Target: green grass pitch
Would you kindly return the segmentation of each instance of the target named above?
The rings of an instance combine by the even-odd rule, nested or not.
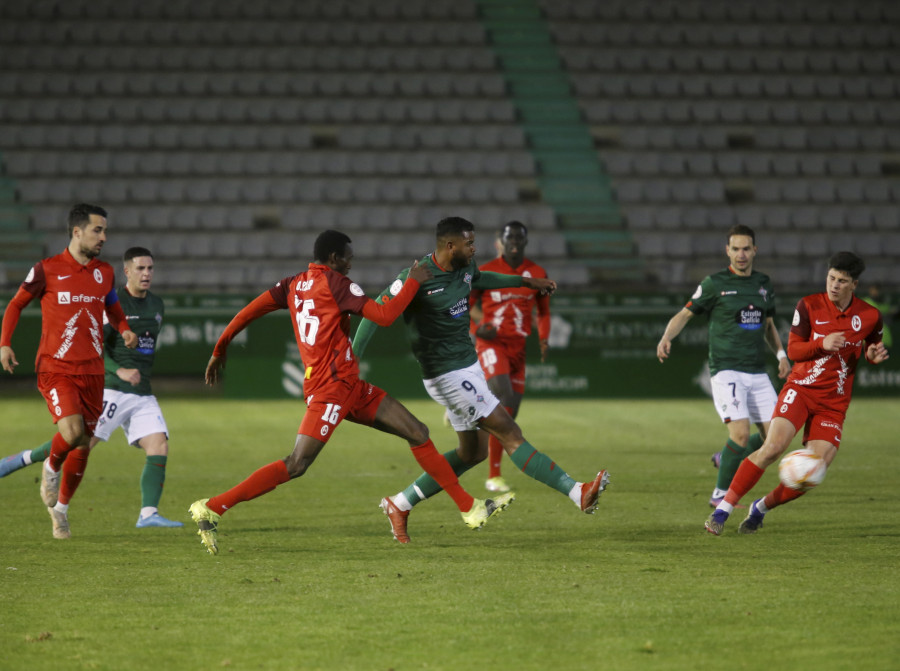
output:
[[[143,452],[126,446],[122,434],[96,449],[70,512],[71,541],[52,540],[49,517],[39,499],[36,466],[0,479],[0,670],[340,669],[345,670],[742,669],[895,669],[900,651],[900,526],[896,512],[900,479],[896,400],[857,399],[851,407],[840,453],[821,488],[771,514],[755,537],[735,533],[744,512],[738,510],[719,539],[703,531],[715,473],[708,456],[724,442],[725,433],[708,401],[545,401],[526,398],[520,419],[527,438],[578,479],[589,479],[603,466],[613,479],[595,516],[582,515],[567,498],[524,476],[505,460],[504,473],[519,495],[511,507],[480,532],[468,531],[448,497],[442,495],[417,507],[410,516],[411,545],[397,545],[377,504],[381,497],[399,491],[420,472],[403,441],[345,423],[306,476],[227,513],[220,525],[220,555],[207,556],[186,513],[192,500],[222,492],[259,467],[289,453],[303,410],[302,403],[161,398],[171,433],[171,452],[161,513],[187,522],[184,529],[136,529]],[[37,394],[0,400],[5,437],[0,455],[38,445],[52,435],[46,407]],[[429,425],[439,450],[451,449],[455,437],[432,402],[414,401],[408,406]],[[484,497],[485,464],[461,480],[474,495]],[[755,492],[770,490],[778,475],[770,468]]]

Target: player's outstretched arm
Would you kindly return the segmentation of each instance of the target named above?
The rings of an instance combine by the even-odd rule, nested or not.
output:
[[[657,355],[658,359],[661,363],[668,358],[671,352],[671,343],[673,339],[679,335],[693,315],[691,311],[686,308],[683,308],[671,318],[657,346]]]
[[[523,277],[523,286],[538,291],[541,296],[550,295],[557,289],[557,284],[554,280],[547,278],[541,278]]]

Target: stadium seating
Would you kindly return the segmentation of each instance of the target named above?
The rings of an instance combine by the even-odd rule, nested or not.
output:
[[[514,217],[532,227],[534,244],[573,290],[589,286],[595,265],[561,222],[582,216],[566,209],[566,184],[540,188],[551,160],[536,133],[530,114],[569,113],[527,45],[515,51],[516,34],[500,36],[488,20],[490,7],[459,0],[383,1],[197,0],[193,3],[75,1],[3,4],[0,8],[0,160],[15,207],[26,210],[28,230],[46,239],[45,254],[58,250],[66,209],[76,200],[95,200],[111,210],[110,255],[128,240],[160,248],[160,287],[244,292],[248,283],[268,282],[269,263],[307,259],[310,234],[337,226],[357,240],[358,269],[367,289],[382,287],[411,256],[431,246],[420,233],[450,213],[470,217],[485,232]],[[868,279],[892,283],[900,218],[900,8],[887,0],[863,3],[694,0],[666,4],[648,0],[539,0],[540,15],[576,106],[573,125],[586,127],[614,203],[652,280],[667,288],[685,288],[724,261],[718,241],[736,221],[756,228],[762,250],[761,266],[791,290],[819,286],[813,271],[821,258],[844,244],[865,254],[873,270]],[[610,224],[588,219],[602,235]],[[497,49],[499,40],[513,41],[512,51]],[[535,91],[524,107],[520,89]],[[14,275],[0,278],[7,288],[18,280]],[[218,261],[235,272],[213,272]]]

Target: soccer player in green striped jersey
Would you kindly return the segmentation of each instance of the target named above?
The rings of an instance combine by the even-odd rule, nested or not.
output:
[[[768,276],[752,269],[757,250],[754,231],[745,225],[735,225],[729,230],[725,250],[730,262],[729,267],[704,278],[687,304],[669,322],[657,346],[657,355],[661,364],[670,356],[672,341],[695,315],[706,314],[709,324],[709,365],[713,398],[716,409],[728,430],[728,439],[721,452],[713,455],[713,463],[718,466],[717,484],[708,503],[714,508],[722,500],[741,461],[761,446],[769,427],[777,396],[765,367],[765,354],[767,345],[777,356],[779,378],[785,379],[790,371],[790,366],[774,321],[775,312],[774,293]],[[756,424],[759,433],[750,434],[750,421]]]
[[[469,295],[473,288],[484,290],[524,286],[546,294],[556,289],[556,283],[549,279],[480,271],[475,261],[475,232],[473,223],[458,217],[450,217],[439,221],[436,231],[436,250],[419,261],[432,271],[433,277],[421,285],[403,314],[413,353],[420,365],[425,387],[431,397],[448,409],[450,421],[458,436],[459,446],[444,455],[458,476],[486,458],[486,445],[479,446],[478,429],[483,429],[497,437],[515,465],[528,475],[567,496],[585,513],[594,513],[599,496],[608,483],[608,473],[602,469],[591,482],[578,482],[555,462],[528,442],[519,427],[488,387],[470,335]],[[389,518],[395,539],[402,543],[408,543],[407,518],[413,506],[442,490],[428,474],[424,474],[396,496],[382,498],[381,507]],[[372,322],[363,319],[352,342],[354,350],[360,357],[377,326]],[[400,290],[405,279],[405,271],[377,298],[379,302],[387,301]]]
[[[142,503],[136,527],[182,527],[184,523],[168,519],[159,514],[158,507],[163,488],[168,451],[168,430],[160,408],[151,388],[151,374],[159,334],[164,313],[164,302],[150,291],[154,269],[152,253],[143,247],[131,247],[124,254],[125,289],[118,297],[131,328],[138,336],[137,348],[127,348],[122,337],[108,324],[104,325],[104,359],[105,371],[103,409],[94,434],[89,443],[91,450],[99,441],[107,441],[114,430],[121,425],[129,443],[144,450],[146,458],[140,481]],[[23,451],[0,460],[0,477],[33,463],[42,463],[50,451],[51,445],[50,441],[34,449]]]

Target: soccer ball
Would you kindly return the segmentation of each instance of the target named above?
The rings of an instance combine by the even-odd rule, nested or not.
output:
[[[788,488],[799,491],[806,491],[820,484],[824,480],[827,469],[824,459],[808,448],[789,452],[782,460],[779,466],[779,476],[782,483]]]

